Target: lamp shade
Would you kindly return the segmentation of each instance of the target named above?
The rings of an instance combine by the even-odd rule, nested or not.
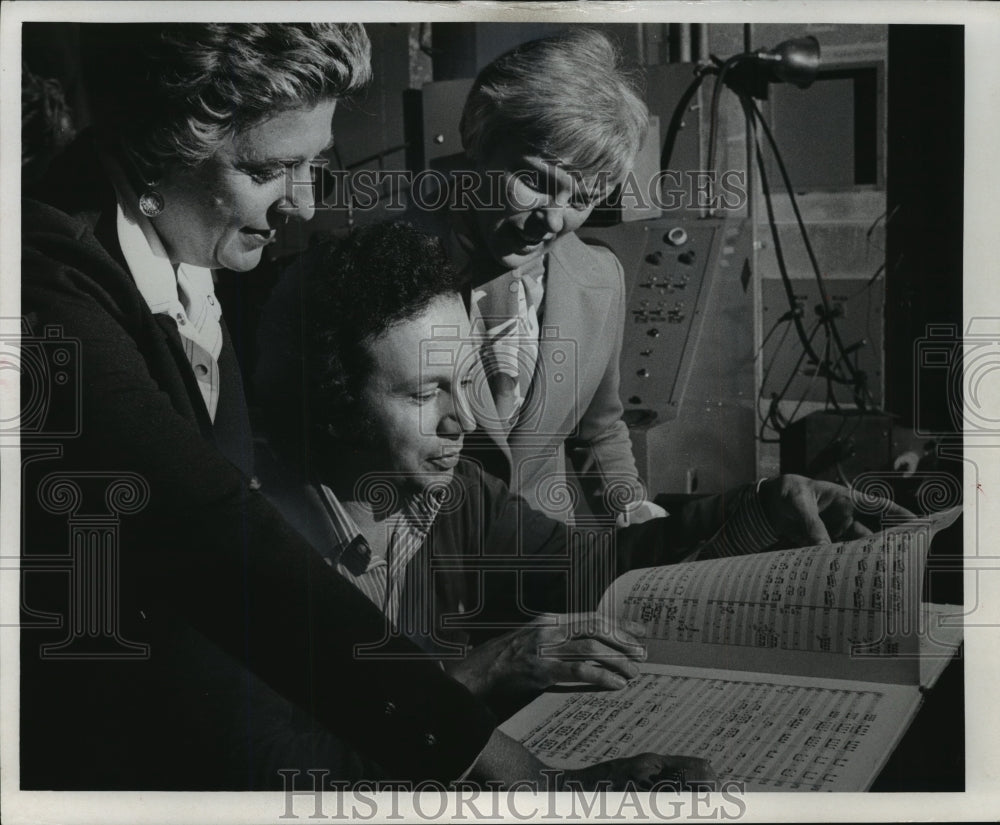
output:
[[[758,99],[767,99],[769,84],[787,82],[804,89],[810,86],[816,78],[820,65],[820,45],[818,40],[811,35],[787,40],[770,49],[761,49],[736,55],[721,63],[720,74],[724,75],[724,83],[739,94],[748,94]]]
[[[811,85],[817,74],[820,64],[820,44],[813,35],[785,41],[760,56],[770,63],[771,82],[787,82],[804,89]]]

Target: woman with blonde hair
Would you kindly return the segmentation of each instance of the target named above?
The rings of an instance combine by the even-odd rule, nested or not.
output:
[[[480,184],[474,195],[475,208],[452,208],[449,230],[452,257],[465,276],[474,328],[485,339],[484,364],[489,390],[478,393],[477,418],[509,458],[512,490],[553,517],[570,520],[574,514],[563,475],[567,457],[581,476],[588,499],[586,507],[638,520],[663,511],[647,501],[637,473],[619,394],[619,367],[625,312],[624,276],[621,264],[610,250],[585,244],[575,235],[596,207],[629,173],[647,129],[648,111],[614,44],[597,29],[576,28],[562,35],[526,43],[497,58],[480,72],[466,100],[460,127],[463,147]]]

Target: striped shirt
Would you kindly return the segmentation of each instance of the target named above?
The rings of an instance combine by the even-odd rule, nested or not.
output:
[[[775,545],[779,540],[764,512],[760,504],[758,494],[761,481],[754,485],[747,485],[734,491],[735,501],[726,507],[727,517],[718,531],[698,549],[697,558],[729,557],[763,551]]]
[[[374,603],[395,624],[399,621],[400,600],[407,566],[422,546],[441,508],[441,497],[432,493],[409,496],[398,510],[380,522],[379,528],[386,531],[384,542],[373,542],[377,546],[387,547],[385,557],[372,552],[370,544],[344,505],[326,485],[318,484],[318,491],[327,511],[332,529],[338,541],[325,555],[329,563]],[[346,558],[348,552],[353,558]]]
[[[401,508],[380,523],[380,528],[386,531],[386,541],[375,543],[388,549],[385,557],[373,553],[367,539],[345,507],[328,487],[318,483],[318,492],[324,504],[336,542],[324,554],[328,562],[372,601],[395,624],[399,625],[400,599],[407,567],[424,542],[440,510],[441,498],[431,493],[409,497]],[[735,556],[763,551],[775,545],[779,540],[759,503],[758,486],[746,485],[734,491],[732,501],[726,504],[727,517],[721,528],[687,560]],[[356,563],[370,554],[367,563]]]

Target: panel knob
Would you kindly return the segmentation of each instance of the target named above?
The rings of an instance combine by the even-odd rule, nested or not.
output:
[[[674,227],[665,234],[663,238],[664,242],[672,246],[683,246],[688,240],[688,235],[685,229],[681,227]]]

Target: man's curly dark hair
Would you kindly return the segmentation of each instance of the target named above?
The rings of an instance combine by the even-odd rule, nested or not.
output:
[[[459,281],[439,239],[398,221],[359,228],[342,240],[322,243],[305,252],[278,284],[263,311],[258,334],[258,358],[255,379],[256,396],[268,435],[285,457],[307,468],[327,460],[346,440],[363,439],[367,424],[357,405],[373,366],[368,346],[390,328],[423,312],[437,297],[457,293]]]

